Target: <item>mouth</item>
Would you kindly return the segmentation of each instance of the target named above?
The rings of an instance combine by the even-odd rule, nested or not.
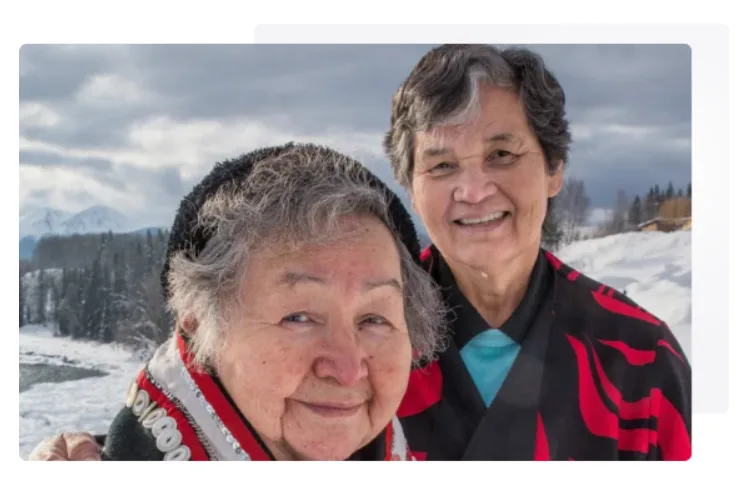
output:
[[[454,224],[464,227],[493,226],[499,224],[512,214],[507,211],[500,211],[498,212],[493,212],[487,215],[480,217],[464,217],[454,220]]]
[[[347,417],[357,414],[365,404],[361,403],[354,404],[350,403],[345,404],[328,402],[304,402],[298,400],[298,403],[315,413],[321,416],[330,418]]]

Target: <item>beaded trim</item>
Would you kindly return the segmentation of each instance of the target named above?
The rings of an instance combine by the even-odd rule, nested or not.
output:
[[[139,388],[136,382],[132,382],[126,401],[126,405],[138,418],[139,423],[155,437],[157,448],[164,453],[164,461],[185,461],[190,460],[191,450],[182,442],[183,438],[177,427],[177,423],[175,419],[167,414],[165,409],[158,407],[156,402],[151,399],[147,391]]]
[[[224,424],[210,403],[206,399],[203,394],[190,375],[182,360],[180,360],[180,372],[184,380],[216,425],[223,433],[226,441],[230,444],[236,454],[243,460],[250,461],[251,459],[247,452],[246,453],[240,444]]]

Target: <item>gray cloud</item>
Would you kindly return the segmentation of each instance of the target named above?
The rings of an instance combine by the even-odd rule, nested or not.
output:
[[[216,120],[221,124],[244,117],[292,137],[299,135],[324,137],[336,129],[345,141],[349,135],[370,134],[377,139],[387,129],[391,96],[429,45],[255,45],[215,46],[211,45],[53,46],[25,45],[21,50],[20,102],[40,105],[59,116],[57,123],[21,122],[21,134],[25,139],[57,147],[58,155],[22,150],[21,164],[74,170],[116,190],[147,197],[152,205],[163,205],[167,221],[178,201],[199,177],[179,164],[159,165],[165,153],[155,152],[153,165],[132,165],[115,158],[99,158],[107,152],[125,151],[151,155],[142,145],[134,145],[128,135],[132,125],[163,116],[187,124],[201,120]],[[623,187],[631,194],[643,192],[655,183],[687,183],[690,178],[691,90],[691,51],[686,45],[530,45],[543,56],[566,90],[569,117],[576,132],[570,167],[571,174],[585,178],[595,205],[610,205],[615,189]],[[383,179],[398,190],[382,157],[366,159]],[[203,158],[206,173],[212,163],[224,158]],[[182,138],[158,138],[162,141],[180,142]],[[79,151],[74,158],[64,153],[72,149]],[[80,151],[92,150],[91,159]]]

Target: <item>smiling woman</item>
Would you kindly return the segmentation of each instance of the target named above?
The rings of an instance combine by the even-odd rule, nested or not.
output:
[[[104,442],[103,460],[413,460],[395,413],[405,392],[412,364],[433,356],[439,341],[442,318],[440,299],[416,261],[419,253],[414,229],[400,201],[360,164],[323,146],[289,144],[260,150],[220,164],[183,200],[173,226],[163,278],[166,296],[177,323],[175,333],[155,354],[133,383],[125,405],[113,422]]]

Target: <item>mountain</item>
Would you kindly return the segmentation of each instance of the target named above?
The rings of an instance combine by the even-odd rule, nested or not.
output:
[[[21,211],[19,222],[19,239],[26,237],[37,239],[50,235],[60,235],[65,236],[77,234],[97,233],[111,231],[115,233],[123,233],[145,227],[141,225],[134,225],[134,222],[122,213],[112,208],[100,205],[96,205],[78,212],[70,212],[44,207],[27,207]]]
[[[19,239],[25,237],[29,237],[37,239],[47,234],[53,234],[60,230],[61,226],[73,213],[51,208],[40,208],[28,207],[20,210],[19,221]]]
[[[67,218],[61,225],[57,234],[66,236],[75,234],[104,232],[111,231],[114,233],[123,233],[132,229],[130,225],[130,220],[123,214],[118,211],[108,207],[98,205],[86,209]]]
[[[110,231],[114,233],[132,233],[146,235],[148,230],[154,235],[161,227],[143,225],[112,208],[101,205],[96,205],[78,212],[71,212],[45,207],[28,207],[21,209],[19,217],[19,259],[26,259],[31,257],[40,238],[47,236],[68,236],[78,234],[103,233]]]

